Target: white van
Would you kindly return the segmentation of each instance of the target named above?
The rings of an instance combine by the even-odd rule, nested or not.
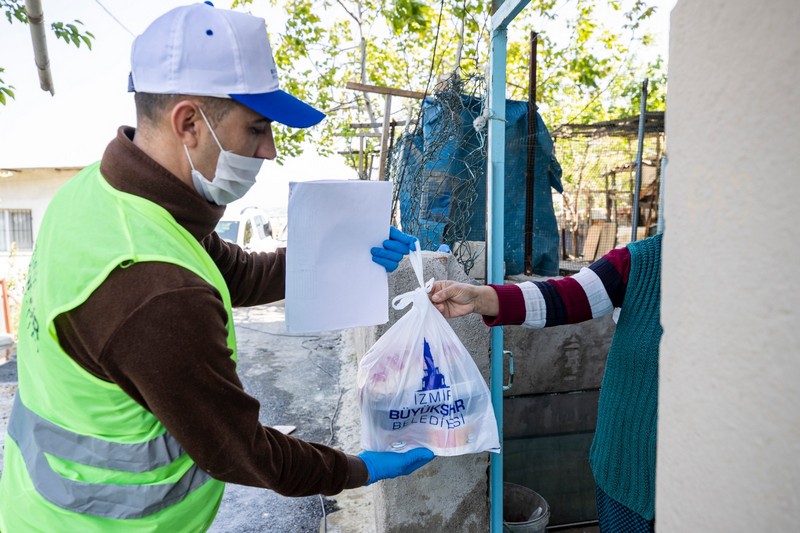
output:
[[[272,228],[269,219],[265,213],[257,208],[249,207],[244,209],[238,215],[225,214],[218,223],[215,230],[224,240],[238,245],[245,250],[251,252],[273,252],[280,246],[273,236]]]

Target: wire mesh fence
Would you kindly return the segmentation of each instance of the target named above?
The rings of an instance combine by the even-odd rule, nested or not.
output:
[[[444,244],[449,246],[466,272],[470,272],[483,249],[478,242],[486,239],[474,225],[486,225],[482,218],[485,211],[485,163],[486,159],[485,130],[480,124],[486,87],[483,77],[460,78],[454,76],[439,84],[432,95],[424,99],[416,119],[407,126],[394,146],[389,163],[390,177],[394,182],[394,213],[404,231],[419,237],[422,249],[435,250]]]
[[[591,124],[565,124],[549,131],[537,113],[532,113],[527,102],[506,101],[505,216],[504,252],[506,275],[535,274],[548,276],[573,273],[612,249],[655,232],[658,216],[660,169],[664,146],[663,112],[645,113],[643,146],[636,235],[633,235],[639,116]],[[410,121],[394,145],[388,164],[388,175],[394,183],[394,223],[420,239],[422,249],[435,250],[446,244],[469,275],[480,279],[486,274],[475,266],[484,264],[486,229],[486,83],[482,77],[459,78],[455,76],[439,84],[432,95],[424,99],[416,119]]]
[[[660,173],[664,147],[664,116],[662,112],[645,113],[643,147],[636,236],[633,235],[633,220],[639,116],[586,125],[562,125],[554,130],[555,152],[563,171],[564,193],[552,196],[558,221],[561,253],[560,273],[571,273],[599,258],[610,250],[654,233],[658,220]]]

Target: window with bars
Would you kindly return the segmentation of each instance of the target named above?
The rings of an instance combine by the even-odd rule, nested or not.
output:
[[[0,209],[0,252],[9,252],[14,245],[18,251],[31,251],[33,247],[32,210],[12,209]]]

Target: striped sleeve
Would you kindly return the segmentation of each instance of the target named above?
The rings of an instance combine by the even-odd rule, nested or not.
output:
[[[499,285],[489,284],[497,294],[500,304],[498,316],[494,317],[484,315],[483,319],[487,326],[519,325],[524,322],[526,315],[527,296],[523,294],[521,285]]]
[[[544,281],[528,281],[515,285],[492,285],[498,296],[500,310],[497,317],[483,317],[486,324],[491,326],[520,324],[529,328],[539,328],[578,323],[610,314],[615,307],[622,307],[630,269],[630,251],[624,247],[613,250],[594,263],[572,276]]]
[[[618,308],[622,306],[627,286],[630,270],[631,263],[630,258],[630,252],[627,247],[623,247],[612,250],[600,259],[589,266],[588,269],[592,270],[600,280],[614,308]]]

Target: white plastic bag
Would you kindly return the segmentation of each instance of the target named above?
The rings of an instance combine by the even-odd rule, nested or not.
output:
[[[424,284],[421,253],[413,250],[409,256],[420,285],[418,289],[398,296],[391,302],[395,309],[403,309],[411,302],[412,308],[391,327],[370,349],[359,364],[358,381],[362,428],[361,444],[364,449],[374,451],[403,451],[424,446],[440,456],[452,456],[488,451],[499,453],[500,449],[497,427],[489,390],[473,359],[446,320],[427,298],[433,279]]]

